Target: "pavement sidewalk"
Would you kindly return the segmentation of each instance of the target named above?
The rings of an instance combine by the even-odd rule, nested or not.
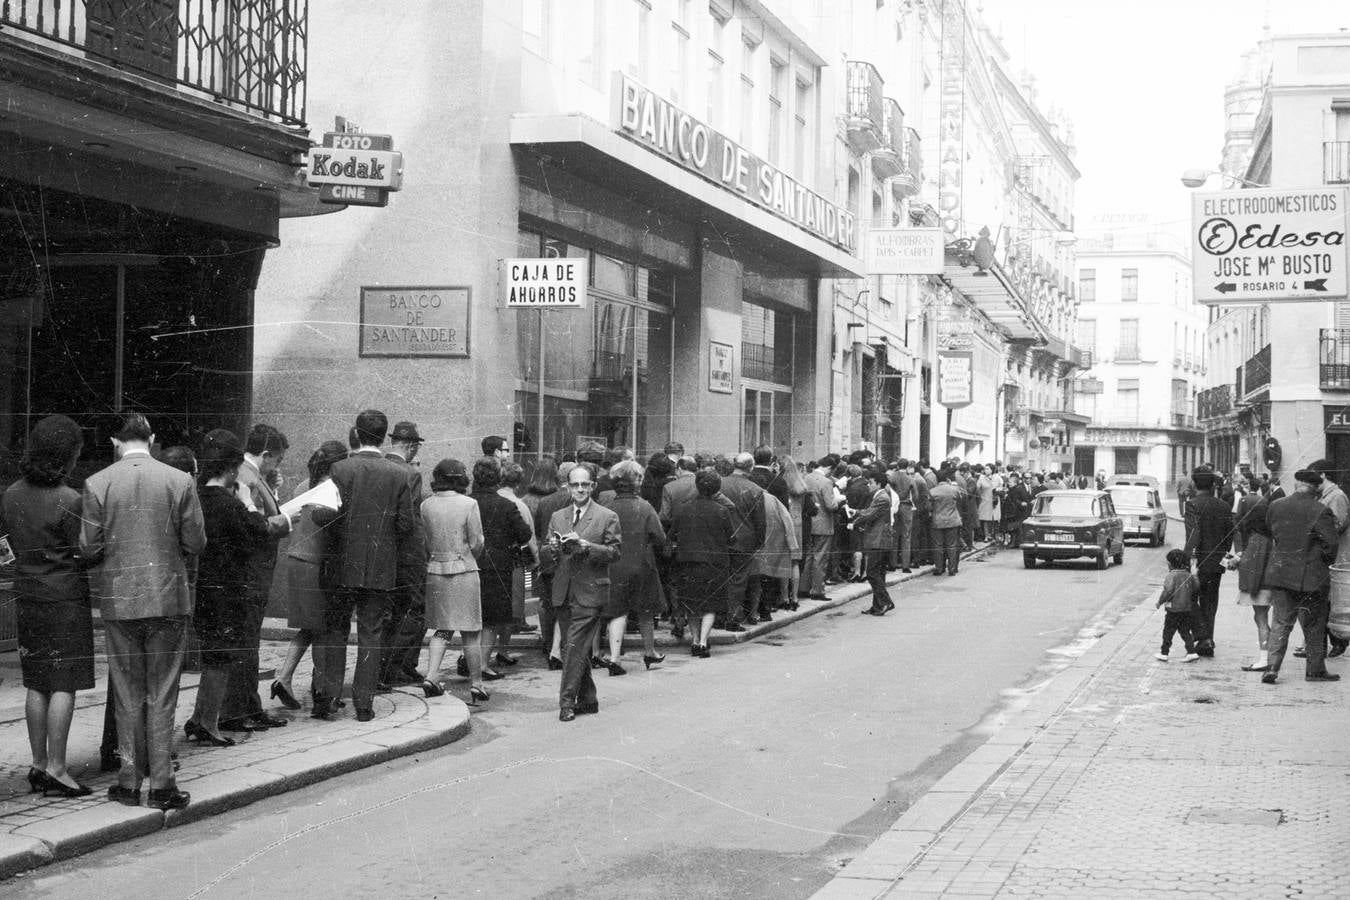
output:
[[[1350,732],[1350,668],[1344,657],[1328,661],[1330,671],[1346,676],[1340,683],[1305,683],[1303,660],[1287,656],[1278,685],[1262,685],[1259,674],[1240,671],[1256,654],[1256,634],[1249,608],[1236,606],[1236,577],[1224,578],[1216,627],[1217,656],[1185,665],[1178,637],[1169,663],[1156,661],[1163,616],[1150,596],[1067,667],[1038,687],[1032,700],[912,805],[895,824],[814,896],[820,900],[890,897],[1172,898],[1178,893],[1229,898],[1345,897],[1350,883],[1350,816],[1346,809],[1350,759],[1344,739]],[[1296,626],[1290,647],[1303,643]]]
[[[175,745],[180,761],[179,786],[193,795],[188,808],[167,813],[146,807],[130,808],[106,801],[106,791],[116,776],[99,772],[99,754],[107,680],[102,631],[95,620],[96,690],[79,693],[69,743],[69,770],[77,780],[94,788],[94,794],[82,799],[49,799],[30,793],[26,778],[30,757],[24,713],[26,691],[22,686],[17,653],[0,653],[0,879],[119,841],[190,822],[321,780],[454,742],[469,732],[469,710],[451,691],[463,693],[464,681],[451,681],[443,698],[424,699],[419,688],[401,688],[375,697],[375,721],[357,724],[349,706],[332,722],[310,719],[302,685],[309,685],[311,668],[308,653],[292,680],[305,708],[291,713],[270,702],[267,710],[290,720],[286,727],[248,735],[233,734],[239,745],[225,748],[205,748],[185,741],[179,731]],[[782,613],[741,633],[713,632],[712,644],[729,644],[747,641],[871,594],[867,584],[831,585],[825,601],[800,601],[799,610]],[[268,619],[260,651],[264,696],[273,670],[281,663],[293,632],[281,619]],[[181,725],[192,713],[199,676],[183,674],[176,720]],[[513,649],[537,649],[538,633],[513,636]],[[890,573],[887,583],[893,585],[928,573],[924,566],[910,574]],[[664,628],[657,637],[661,646],[676,645]],[[347,673],[354,667],[355,647],[350,646]],[[982,544],[963,558],[980,556],[987,548]]]

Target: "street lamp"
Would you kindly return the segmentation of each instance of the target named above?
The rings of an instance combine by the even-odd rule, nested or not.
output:
[[[1181,182],[1186,188],[1202,188],[1213,175],[1219,175],[1230,179],[1247,187],[1268,187],[1265,185],[1251,181],[1241,176],[1226,171],[1197,168],[1192,168],[1184,171],[1181,175]]]

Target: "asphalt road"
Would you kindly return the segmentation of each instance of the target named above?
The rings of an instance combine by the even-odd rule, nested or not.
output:
[[[1129,545],[1124,566],[1098,572],[1088,561],[1024,571],[1019,552],[965,564],[957,577],[923,577],[892,590],[898,608],[882,619],[859,615],[861,600],[735,649],[715,648],[711,661],[676,653],[646,674],[638,650],[627,653],[628,676],[598,678],[602,712],[565,725],[556,719],[557,676],[530,660],[494,686],[490,709],[475,714],[471,736],[440,751],[339,778],[193,825],[113,846],[10,882],[24,896],[60,898],[419,897],[806,897],[824,884],[836,868],[875,838],[926,788],[982,741],[994,723],[1162,580],[1165,550]]]

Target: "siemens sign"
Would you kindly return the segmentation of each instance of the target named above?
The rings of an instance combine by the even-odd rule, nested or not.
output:
[[[774,166],[762,160],[732,140],[682,110],[623,73],[615,73],[614,128],[627,137],[763,209],[852,254],[856,246],[856,218],[852,213],[826,200]]]

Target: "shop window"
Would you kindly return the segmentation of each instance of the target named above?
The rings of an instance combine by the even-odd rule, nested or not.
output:
[[[519,310],[517,317],[517,342],[520,382],[516,397],[518,421],[532,434],[539,433],[538,449],[551,453],[575,449],[579,441],[591,438],[644,450],[659,446],[669,439],[672,325],[669,311],[674,302],[675,273],[669,270],[646,267],[522,229],[519,242],[520,254],[590,259],[592,289],[585,310]],[[540,425],[540,337],[543,341],[543,421]]]
[[[1138,474],[1138,448],[1116,448],[1114,452],[1115,461],[1114,474],[1123,475],[1133,475]]]

